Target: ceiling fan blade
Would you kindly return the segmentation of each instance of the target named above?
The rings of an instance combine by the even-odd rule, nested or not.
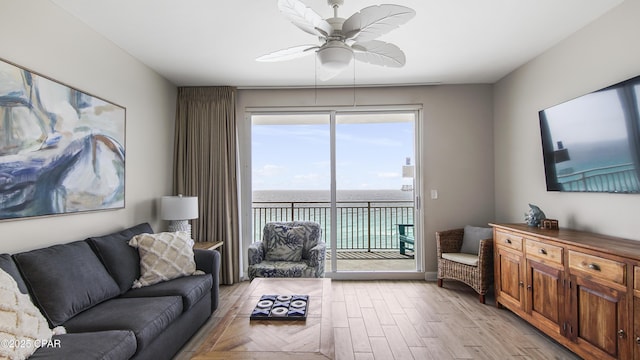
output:
[[[298,0],[278,0],[278,8],[294,25],[311,35],[325,37],[331,33],[332,29],[331,25],[313,10]]]
[[[367,7],[354,14],[343,23],[342,32],[346,39],[353,39],[357,41],[364,42],[372,40],[390,31],[407,22],[414,17],[416,13],[413,9],[398,5],[386,4]]]
[[[400,48],[393,44],[375,40],[367,42],[360,42],[352,44],[356,60],[378,65],[390,67],[401,67],[405,65],[406,61],[405,55]]]
[[[267,62],[284,61],[299,58],[316,52],[314,51],[310,51],[319,47],[315,45],[302,45],[281,50],[258,57],[255,61]]]

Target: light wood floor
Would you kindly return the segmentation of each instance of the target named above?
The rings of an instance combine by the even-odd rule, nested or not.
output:
[[[332,281],[332,310],[336,355],[336,360],[351,359],[440,359],[581,359],[517,317],[509,311],[496,309],[492,295],[488,297],[486,305],[479,304],[476,293],[464,285],[453,281],[445,281],[444,288],[438,288],[435,282],[414,281]],[[229,306],[239,299],[248,285],[248,281],[237,285],[220,287],[220,307],[211,318],[173,360],[190,359],[206,335],[220,320],[228,310]]]

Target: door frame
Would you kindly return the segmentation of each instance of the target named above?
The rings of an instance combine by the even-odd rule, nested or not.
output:
[[[335,270],[337,261],[336,256],[332,257],[332,270],[324,272],[326,277],[341,280],[374,280],[378,279],[405,280],[425,280],[423,235],[424,231],[424,222],[422,188],[423,190],[422,162],[423,138],[422,133],[423,113],[422,104],[408,105],[373,106],[335,106],[291,107],[246,107],[244,121],[238,122],[239,180],[239,187],[241,246],[241,262],[242,276],[246,278],[248,262],[247,248],[252,242],[253,231],[252,226],[252,168],[251,164],[252,120],[252,115],[264,115],[318,113],[326,113],[330,115],[331,143],[331,201],[335,204],[335,175],[335,114],[354,112],[364,113],[369,112],[379,113],[414,112],[414,155],[415,159],[414,184],[414,216],[416,244],[414,253],[415,255],[416,271],[345,271]],[[334,231],[330,239],[324,239],[332,244],[332,250],[337,246],[337,239]],[[332,207],[332,229],[335,229],[335,207]]]

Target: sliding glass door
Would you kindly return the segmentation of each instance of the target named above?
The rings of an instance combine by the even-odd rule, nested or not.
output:
[[[417,111],[372,111],[362,112],[333,110],[317,112],[252,113],[251,120],[251,212],[252,241],[259,241],[265,223],[272,221],[312,220],[321,224],[328,249],[325,268],[329,276],[338,272],[415,272],[418,267],[415,256],[420,246],[417,235],[419,231],[416,213],[416,124]]]
[[[337,243],[335,254],[338,260],[337,269],[347,271],[411,271],[416,269],[414,245],[410,243],[414,230],[414,198],[413,170],[415,127],[415,117],[413,112],[352,113],[336,113],[335,122],[336,173]],[[408,233],[401,250],[400,231]]]

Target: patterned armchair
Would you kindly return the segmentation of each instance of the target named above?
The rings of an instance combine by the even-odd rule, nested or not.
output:
[[[248,249],[248,273],[250,280],[259,277],[324,277],[326,245],[322,240],[322,231],[319,223],[307,221],[295,221],[291,222],[271,222],[266,224],[263,230],[263,240],[251,244]]]

